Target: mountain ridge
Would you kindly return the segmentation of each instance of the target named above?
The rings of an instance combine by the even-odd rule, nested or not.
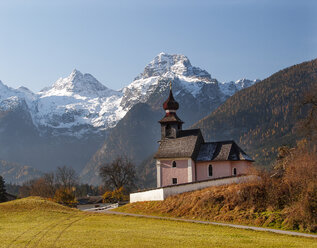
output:
[[[225,82],[220,83],[215,79],[212,78],[208,72],[197,67],[192,66],[188,58],[183,55],[171,55],[164,53],[159,53],[150,63],[146,65],[144,71],[137,76],[131,83],[122,89],[117,91],[109,88],[102,84],[94,77],[88,73],[83,74],[75,68],[70,75],[64,78],[60,78],[49,87],[45,87],[41,91],[34,93],[23,86],[17,89],[11,88],[5,85],[0,80],[0,87],[6,94],[0,94],[0,102],[6,101],[7,105],[10,105],[10,97],[15,96],[25,100],[29,108],[34,125],[38,128],[42,135],[49,133],[53,133],[57,135],[72,135],[81,136],[86,133],[104,131],[115,126],[136,103],[147,101],[151,94],[158,87],[167,87],[167,84],[160,84],[161,79],[178,80],[187,91],[192,92],[194,97],[198,94],[202,87],[206,84],[213,83],[219,85],[219,93],[228,96],[233,94],[237,91],[254,84],[258,80],[250,81],[249,79],[245,85],[232,82],[225,83]],[[44,130],[49,128],[51,131]],[[64,132],[66,128],[68,131]]]
[[[216,108],[232,94],[257,82],[249,80],[239,80],[235,82],[222,83],[212,78],[208,72],[192,65],[187,57],[183,55],[171,55],[164,53],[159,53],[129,85],[118,91],[110,89],[101,83],[89,73],[82,73],[75,68],[69,76],[59,79],[49,87],[46,87],[39,92],[35,93],[24,87],[13,89],[0,83],[0,92],[0,159],[22,164],[27,164],[44,172],[53,170],[58,166],[69,165],[79,172],[84,171],[89,160],[93,161],[92,157],[100,147],[108,147],[112,152],[116,150],[115,146],[103,146],[105,138],[115,140],[111,133],[116,133],[115,129],[119,122],[130,123],[129,111],[139,104],[145,104],[149,106],[148,112],[156,116],[162,112],[160,105],[168,93],[170,80],[176,96],[184,106],[180,110],[185,122],[185,126],[189,126]],[[115,142],[122,150],[131,143],[128,141],[121,144]],[[135,149],[135,154],[129,153],[132,157],[137,158],[141,150]],[[149,123],[140,115],[140,122]],[[150,120],[154,127],[157,123],[154,118]],[[155,142],[155,132],[149,142]],[[151,154],[149,149],[145,154]],[[149,147],[153,149],[151,143]]]

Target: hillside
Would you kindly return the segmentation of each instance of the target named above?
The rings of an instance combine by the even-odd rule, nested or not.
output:
[[[21,183],[32,179],[38,177],[39,177],[43,174],[41,172],[37,170],[30,166],[17,164],[2,160],[0,160],[0,174],[4,179],[6,183],[17,184],[21,184]]]
[[[201,128],[206,141],[234,140],[257,162],[254,164],[267,168],[277,156],[277,151],[278,147],[285,145],[293,147],[298,139],[302,139],[303,135],[297,125],[305,115],[305,110],[298,111],[298,106],[303,99],[303,96],[317,83],[317,60],[311,61],[292,66],[276,73],[266,79],[236,93],[220,106],[213,112],[190,127],[191,128]],[[138,173],[142,182],[139,188],[156,187],[156,173],[155,160],[152,158],[154,153],[144,159],[138,168]],[[177,115],[182,119],[182,114]]]
[[[301,141],[296,148],[289,150],[284,157],[279,159],[280,167],[275,167],[274,176],[270,173],[263,171],[257,171],[257,177],[252,181],[222,186],[215,186],[203,189],[171,196],[167,197],[164,201],[150,202],[138,202],[125,205],[117,210],[130,213],[145,214],[174,217],[180,217],[190,219],[196,219],[212,221],[240,223],[252,225],[313,232],[317,232],[317,159],[316,152],[310,149],[311,144]]]
[[[206,140],[225,140],[232,139],[237,141],[256,161],[260,165],[269,165],[276,157],[277,147],[284,145],[295,146],[296,140],[302,137],[300,133],[295,127],[305,113],[302,112],[297,109],[298,105],[303,101],[303,97],[317,82],[317,59],[289,67],[274,74],[268,78],[254,85],[235,94],[211,114],[196,123],[192,128],[201,128]]]
[[[39,198],[33,197],[0,204],[1,219],[0,224],[0,238],[1,242],[0,247],[40,247],[38,248],[55,247],[81,248],[104,247],[183,247],[187,248],[196,247],[218,247],[222,248],[239,247],[253,248],[255,246],[266,248],[267,247],[314,247],[316,241],[313,239],[274,234],[265,232],[260,232],[210,225],[205,225],[194,223],[187,223],[175,221],[111,215],[99,213],[87,213],[67,208],[49,201]],[[157,237],[159,232],[160,238]]]
[[[99,169],[101,164],[111,161],[117,156],[125,156],[133,161],[137,165],[142,162],[142,158],[150,156],[157,147],[157,142],[160,134],[157,121],[162,115],[161,111],[156,111],[150,108],[149,104],[139,103],[131,109],[123,119],[119,121],[116,127],[110,131],[105,143],[103,145],[94,155],[82,171],[81,176],[82,181],[88,182],[94,184],[102,183],[99,174]]]

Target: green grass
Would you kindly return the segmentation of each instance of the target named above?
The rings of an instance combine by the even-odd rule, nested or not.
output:
[[[162,220],[109,215],[105,214],[90,214],[67,208],[40,198],[33,197],[0,204],[0,247],[70,247],[99,247],[192,247],[303,247],[317,247],[317,241],[313,239],[287,236],[264,232],[260,232],[208,225]]]

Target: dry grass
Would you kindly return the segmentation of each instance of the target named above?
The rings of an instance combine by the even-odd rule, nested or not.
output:
[[[28,198],[24,199],[0,204],[0,247],[12,247],[16,248],[23,247],[57,247],[78,248],[85,247],[89,248],[100,247],[200,247],[218,247],[222,248],[239,247],[316,247],[316,240],[307,238],[293,237],[263,232],[236,229],[232,228],[164,220],[159,220],[101,214],[89,214],[64,207],[49,201],[44,200],[40,198]]]
[[[235,184],[226,186],[212,187],[197,191],[185,193],[169,197],[165,200],[161,202],[144,202],[129,204],[120,208],[120,211],[127,212],[177,217],[190,218],[204,220],[245,224],[302,231],[317,232],[317,157],[315,153],[311,153],[304,147],[300,147],[290,150],[289,155],[279,161],[284,167],[281,177],[271,177],[268,173],[264,172],[259,173],[261,180],[240,184]]]

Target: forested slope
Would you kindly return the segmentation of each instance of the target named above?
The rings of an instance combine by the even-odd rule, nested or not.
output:
[[[297,125],[301,119],[305,116],[305,110],[299,107],[304,97],[313,87],[317,85],[317,59],[292,66],[276,73],[264,80],[246,89],[239,91],[212,113],[192,126],[195,128],[201,128],[204,134],[205,140],[222,140],[233,139],[237,141],[260,165],[267,165],[274,160],[276,156],[277,148],[282,145],[288,145],[293,146],[302,135]]]

